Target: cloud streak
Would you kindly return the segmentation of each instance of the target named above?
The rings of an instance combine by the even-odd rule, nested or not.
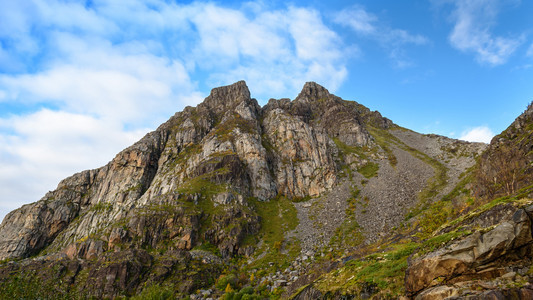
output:
[[[499,0],[476,0],[472,1],[456,0],[454,2],[455,8],[452,17],[454,21],[454,26],[452,31],[449,36],[450,44],[455,48],[463,52],[474,53],[477,61],[481,64],[486,64],[492,66],[503,65],[509,58],[523,42],[523,37],[506,37],[494,35],[491,31],[495,25],[499,13],[499,9],[502,4]]]
[[[345,9],[339,12],[334,19],[335,22],[349,28],[362,37],[372,39],[381,45],[388,53],[390,59],[394,62],[397,67],[403,68],[412,65],[411,61],[407,58],[404,48],[408,45],[415,45],[419,46],[428,44],[429,40],[424,36],[417,34],[412,34],[407,31],[402,29],[392,28],[381,23],[377,16],[367,11],[362,6],[355,6]]]

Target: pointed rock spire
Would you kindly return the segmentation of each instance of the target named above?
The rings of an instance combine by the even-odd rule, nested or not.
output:
[[[313,100],[317,100],[323,98],[327,98],[331,95],[327,89],[320,85],[315,82],[306,82],[303,87],[301,92],[299,94],[296,99],[298,100],[302,99]]]
[[[245,81],[241,80],[233,84],[212,89],[210,95],[205,99],[204,103],[211,109],[215,111],[220,111],[224,110],[228,108],[234,107],[244,101],[250,101],[250,92],[247,86]]]

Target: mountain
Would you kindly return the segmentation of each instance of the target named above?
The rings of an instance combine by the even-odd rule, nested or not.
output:
[[[303,299],[326,298],[374,298],[458,296],[464,291],[478,296],[487,291],[508,295],[504,283],[513,282],[513,293],[528,293],[528,252],[532,244],[529,202],[531,178],[531,107],[489,145],[459,141],[436,135],[423,135],[396,125],[392,121],[356,102],[343,100],[316,83],[306,83],[296,99],[272,99],[262,108],[251,96],[245,82],[213,89],[208,97],[196,107],[187,107],[133,145],[125,149],[104,167],[78,173],[60,182],[56,190],[49,192],[40,200],[9,213],[0,226],[0,296],[6,298],[67,299],[133,297],[139,299],[191,298],[202,299],[221,297],[228,299],[278,297]],[[480,279],[492,288],[466,285],[462,291],[453,284]],[[475,251],[469,259],[465,251]]]

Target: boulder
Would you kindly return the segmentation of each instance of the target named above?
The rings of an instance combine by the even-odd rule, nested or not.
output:
[[[445,299],[449,297],[455,297],[459,295],[459,292],[457,288],[446,286],[437,286],[425,290],[421,293],[416,296],[415,300],[441,300]]]
[[[484,267],[487,265],[508,256],[512,259],[528,254],[518,250],[524,246],[533,242],[531,231],[531,221],[525,209],[518,209],[510,221],[503,222],[485,233],[476,232],[468,236],[452,242],[444,247],[418,258],[410,260],[406,273],[405,282],[406,290],[409,295],[424,294],[424,290],[442,283],[464,281],[481,278],[486,279],[503,276],[503,269]]]

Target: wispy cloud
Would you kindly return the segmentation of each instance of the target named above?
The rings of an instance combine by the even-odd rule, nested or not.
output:
[[[461,140],[463,140],[473,142],[477,142],[490,143],[491,140],[494,136],[495,135],[489,127],[485,126],[479,126],[463,132],[459,138]]]
[[[397,67],[403,68],[412,65],[411,61],[405,53],[405,46],[410,45],[424,45],[430,42],[425,36],[417,34],[412,34],[407,31],[402,29],[392,28],[386,25],[382,24],[377,16],[367,11],[362,7],[357,5],[341,11],[336,15],[334,21],[339,24],[347,27],[353,30],[356,34],[376,41],[387,51],[389,56]]]
[[[367,35],[373,35],[377,34],[378,30],[376,27],[377,26],[378,18],[374,15],[368,12],[363,8],[359,6],[356,6],[351,8],[342,10],[338,14],[335,18],[335,21],[340,24],[350,27],[351,29],[360,34]]]
[[[474,53],[477,61],[482,64],[487,64],[493,66],[504,64],[509,58],[523,42],[523,36],[509,37],[497,36],[491,32],[496,23],[502,1],[496,0],[477,0],[473,1],[465,0],[454,0],[455,9],[453,13],[454,27],[449,37],[449,40],[452,46],[461,51]]]

